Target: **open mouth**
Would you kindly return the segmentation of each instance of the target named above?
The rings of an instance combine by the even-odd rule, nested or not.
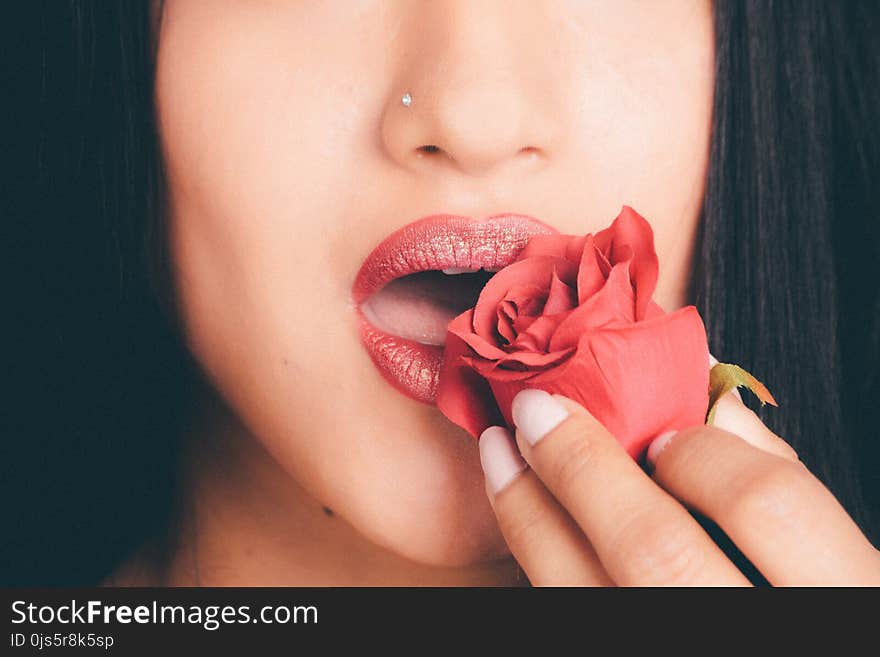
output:
[[[376,328],[392,335],[429,345],[445,345],[447,324],[457,316],[475,305],[480,292],[495,272],[482,269],[472,271],[456,268],[444,270],[431,270],[418,272],[394,279],[366,300],[361,307],[365,316]]]
[[[418,401],[433,405],[443,360],[448,323],[454,318],[475,305],[483,288],[496,272],[511,263],[534,235],[559,232],[550,226],[529,216],[508,214],[489,217],[479,221],[456,215],[432,215],[407,224],[384,239],[366,258],[355,278],[351,296],[356,312],[361,342],[376,367],[390,384],[402,393]]]

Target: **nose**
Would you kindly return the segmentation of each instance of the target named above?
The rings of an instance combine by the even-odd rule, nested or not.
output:
[[[390,157],[404,167],[417,171],[451,168],[469,176],[485,176],[501,167],[516,167],[533,170],[553,154],[562,133],[561,104],[553,100],[559,98],[560,60],[554,50],[546,15],[535,2],[512,3],[505,0],[435,0],[429,3],[417,3],[401,22],[393,44],[398,63],[396,79],[390,90],[381,124],[383,145]],[[412,98],[409,107],[401,101],[406,93]]]

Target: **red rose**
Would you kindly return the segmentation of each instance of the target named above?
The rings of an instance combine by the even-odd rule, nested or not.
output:
[[[511,403],[516,393],[525,388],[538,388],[577,400],[621,442],[631,456],[638,458],[654,436],[664,431],[704,423],[709,401],[709,352],[705,327],[697,309],[691,304],[668,314],[652,300],[659,272],[651,225],[627,205],[609,227],[593,235],[540,235],[532,237],[513,263],[497,272],[485,285],[475,306],[449,322],[436,405],[451,420],[477,438],[488,425],[499,424],[512,428]]]

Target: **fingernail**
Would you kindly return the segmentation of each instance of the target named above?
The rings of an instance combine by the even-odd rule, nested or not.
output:
[[[677,433],[677,430],[671,430],[659,434],[650,444],[647,451],[647,460],[652,466],[656,464],[656,461],[659,455]]]
[[[500,426],[490,426],[482,432],[478,441],[481,463],[485,476],[493,495],[497,494],[510,483],[528,466],[519,454],[512,435],[508,430]]]
[[[534,445],[570,415],[565,407],[564,407],[546,391],[538,389],[524,389],[515,396],[512,402],[511,411],[514,423],[523,436],[530,445]]]

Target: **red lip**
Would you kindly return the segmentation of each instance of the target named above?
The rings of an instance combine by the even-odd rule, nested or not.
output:
[[[403,394],[423,403],[434,404],[443,350],[441,346],[423,344],[381,331],[370,323],[361,311],[360,304],[392,280],[422,271],[443,269],[453,267],[499,269],[511,263],[533,235],[559,233],[556,229],[532,217],[518,214],[501,214],[478,220],[462,216],[439,214],[425,217],[404,226],[385,238],[367,257],[359,270],[352,288],[352,298],[356,307],[362,343],[377,368],[388,382]]]

